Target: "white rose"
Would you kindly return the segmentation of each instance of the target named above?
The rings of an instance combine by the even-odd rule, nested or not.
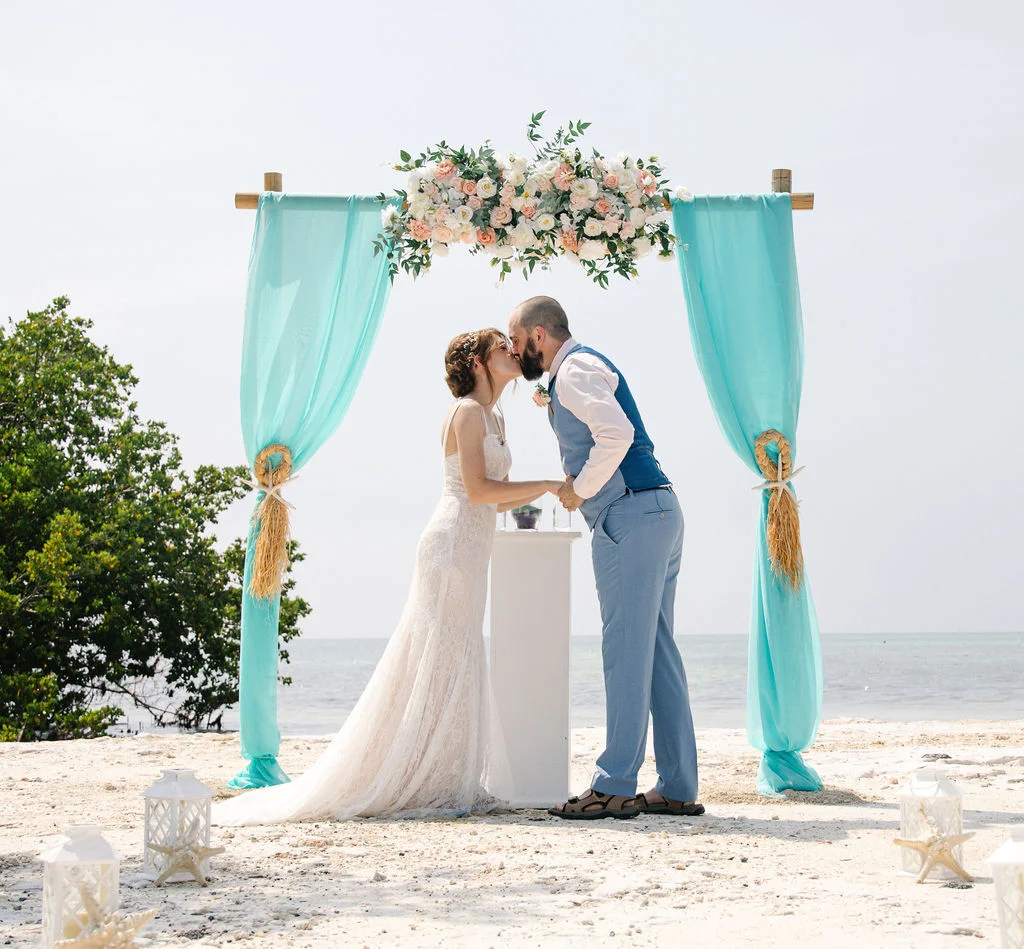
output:
[[[512,167],[505,170],[504,180],[516,187],[520,187],[524,184],[526,179],[523,171],[513,167]]]
[[[521,196],[517,196],[512,199],[509,203],[510,207],[517,212],[521,210],[525,200],[525,198]]]
[[[514,247],[506,243],[492,245],[494,249],[494,255],[501,259],[510,259],[514,254]]]
[[[596,237],[602,234],[604,230],[603,223],[594,217],[589,217],[584,224],[584,232],[589,237]]]
[[[472,209],[465,205],[461,205],[453,209],[454,220],[461,225],[466,225],[470,224],[474,213]]]
[[[563,212],[559,217],[559,221],[563,229],[568,229],[572,227],[573,222],[569,215]]]
[[[540,186],[538,176],[531,176],[525,180],[524,187],[524,193],[528,196],[532,197],[536,195]]]
[[[437,242],[433,242],[432,249],[433,255],[437,257],[447,257],[449,254],[449,248],[446,243]]]
[[[597,260],[607,256],[607,247],[603,241],[593,240],[586,240],[581,243],[578,253],[580,260]]]
[[[625,193],[636,189],[636,179],[632,172],[623,169],[618,172],[619,184],[618,190]]]
[[[549,178],[553,176],[559,168],[560,164],[557,160],[551,159],[546,162],[541,168],[540,171],[542,175]]]
[[[630,168],[635,167],[632,157],[627,152],[619,152],[616,157],[617,161],[622,163],[625,168]]]
[[[690,190],[684,187],[680,187],[675,190],[675,195],[678,200],[686,202],[694,201],[694,195]]]
[[[598,183],[595,179],[590,178],[585,179],[586,197],[590,200],[595,200],[598,196],[600,192],[600,187]]]
[[[497,193],[497,184],[489,177],[483,177],[477,183],[476,192],[480,197],[484,199],[492,197]]]
[[[595,157],[591,163],[594,168],[603,173],[609,171],[609,165],[602,157]]]
[[[632,242],[635,258],[638,259],[643,258],[651,253],[653,246],[651,240],[647,238],[640,238]]]
[[[527,249],[533,246],[536,241],[532,228],[523,221],[510,231],[510,235],[511,241],[514,247],[521,249]]]
[[[535,228],[539,231],[546,231],[555,227],[555,217],[551,213],[545,212],[537,215],[534,219]]]
[[[570,189],[570,194],[585,198],[587,197],[588,187],[588,179],[576,178],[571,182]]]
[[[525,172],[528,165],[528,163],[526,159],[522,157],[513,155],[509,157],[509,165],[511,168],[520,172]]]
[[[494,152],[494,159],[498,166],[498,167],[503,169],[508,167],[508,161],[505,155],[502,153]]]
[[[381,214],[382,226],[386,229],[393,225],[398,215],[398,209],[393,205],[388,204],[383,210]]]
[[[647,219],[647,212],[642,208],[637,207],[630,210],[629,217],[629,223],[639,230],[643,227]]]
[[[424,219],[429,212],[433,210],[433,205],[429,198],[421,194],[413,198],[409,206],[409,215],[413,217]]]

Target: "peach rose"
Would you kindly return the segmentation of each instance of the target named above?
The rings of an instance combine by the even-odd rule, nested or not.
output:
[[[575,194],[570,197],[570,205],[573,211],[578,211],[589,210],[592,206],[592,202],[583,195],[577,195]]]
[[[478,228],[476,233],[477,241],[480,244],[486,246],[493,245],[497,239],[493,228],[488,227],[487,229]]]
[[[617,189],[620,183],[618,173],[610,172],[604,175],[603,182],[604,187],[610,189]]]
[[[606,234],[610,236],[615,234],[619,229],[622,222],[621,218],[612,216],[607,218],[604,222],[604,230]]]
[[[642,203],[643,197],[640,191],[636,190],[632,190],[624,194],[624,196],[627,202],[631,207],[637,207]]]
[[[438,165],[435,171],[435,178],[439,181],[443,182],[451,178],[456,175],[457,169],[454,163],[449,159],[444,159]]]
[[[602,197],[597,200],[594,205],[594,210],[599,214],[603,216],[608,215],[613,208],[612,203],[607,199]]]
[[[446,225],[442,224],[434,227],[432,231],[432,240],[447,243],[452,239],[453,235],[451,228]]]
[[[629,240],[636,236],[636,229],[630,222],[624,222],[619,230],[619,234],[624,240]]]
[[[408,229],[414,240],[421,241],[425,241],[429,239],[431,235],[431,230],[429,226],[426,222],[417,218],[411,218],[408,223]]]
[[[476,234],[472,228],[467,228],[461,235],[461,241],[465,244],[473,244],[476,240]]]
[[[520,210],[521,214],[528,219],[533,218],[537,210],[537,205],[529,202],[524,202]]]
[[[575,232],[571,230],[562,230],[560,234],[560,243],[563,248],[574,253],[578,251],[580,244]]]
[[[500,189],[499,196],[504,203],[510,202],[515,197],[516,191],[515,187],[510,184],[506,184]]]
[[[491,211],[490,218],[490,223],[492,227],[504,226],[511,222],[512,218],[512,212],[510,208],[504,205],[500,205]]]
[[[537,191],[540,193],[545,193],[551,190],[552,186],[550,179],[540,176],[537,180]]]
[[[461,177],[455,176],[449,183],[449,187],[457,192],[461,193],[464,181]]]
[[[477,186],[475,181],[471,179],[465,179],[462,184],[462,192],[467,195],[472,195],[476,193]]]
[[[478,195],[472,194],[466,199],[466,205],[473,210],[479,210],[483,204],[483,200]]]

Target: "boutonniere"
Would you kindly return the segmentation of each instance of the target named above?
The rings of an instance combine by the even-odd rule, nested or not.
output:
[[[539,407],[549,406],[551,402],[551,396],[547,388],[542,384],[538,382],[535,387],[535,391],[533,394],[533,402]]]

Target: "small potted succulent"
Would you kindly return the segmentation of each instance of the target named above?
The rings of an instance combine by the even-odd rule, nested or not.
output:
[[[518,530],[530,530],[535,529],[538,518],[542,509],[532,504],[528,504],[514,508],[511,512]]]

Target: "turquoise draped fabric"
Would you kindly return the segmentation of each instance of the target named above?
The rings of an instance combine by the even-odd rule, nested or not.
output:
[[[265,193],[260,196],[249,266],[241,372],[241,416],[245,453],[251,468],[261,449],[276,442],[289,446],[295,475],[340,424],[354,394],[375,339],[390,287],[386,257],[373,255],[373,241],[381,227],[381,202],[371,197],[310,197]],[[280,738],[277,722],[278,643],[279,597],[261,602],[249,596],[248,587],[258,529],[251,522],[246,553],[241,624],[240,693],[241,752],[248,765],[228,783],[231,788],[251,788],[283,783],[289,779],[277,763]],[[265,495],[258,491],[257,506]]]
[[[763,480],[754,455],[754,442],[765,429],[777,429],[790,440],[794,459],[803,370],[802,321],[789,194],[730,197],[703,197],[673,203],[673,215],[693,346],[717,421],[732,449]],[[755,555],[748,667],[747,729],[750,742],[763,753],[756,788],[764,795],[776,795],[786,789],[821,790],[821,779],[799,754],[813,742],[821,716],[822,668],[816,616],[807,578],[796,592],[772,573],[765,540],[769,491],[762,491]],[[777,446],[772,444],[768,455],[777,461]]]

